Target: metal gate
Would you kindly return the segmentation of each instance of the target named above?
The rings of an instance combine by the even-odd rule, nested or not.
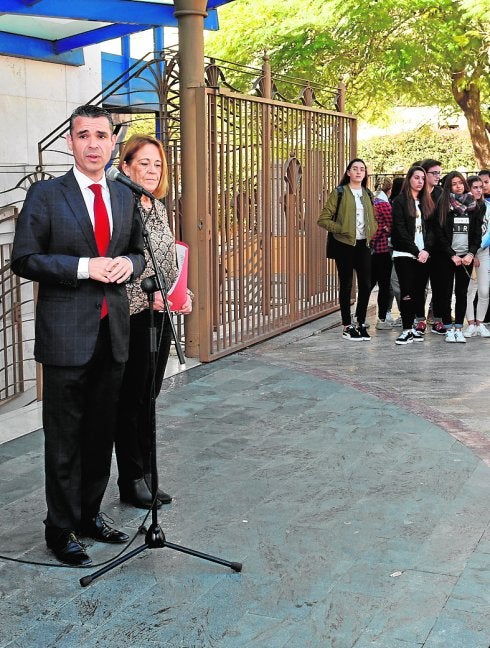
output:
[[[206,317],[208,334],[206,340],[200,339],[201,361],[208,361],[322,316],[338,308],[337,277],[333,263],[325,258],[326,233],[316,224],[329,192],[336,184],[355,148],[355,118],[337,112],[260,97],[241,95],[219,88],[206,88],[197,102],[204,112],[201,120],[205,127],[205,179],[198,202],[205,201],[207,214],[206,236],[201,238],[199,257],[200,294],[207,294],[201,304],[209,305]],[[203,258],[209,266],[202,267]]]

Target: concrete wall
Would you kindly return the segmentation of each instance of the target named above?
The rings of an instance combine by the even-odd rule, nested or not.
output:
[[[0,140],[2,144],[0,148],[0,192],[11,188],[25,175],[33,170],[38,163],[38,142],[66,119],[75,107],[89,100],[101,91],[101,59],[99,46],[84,48],[85,65],[80,67],[69,66],[4,56],[0,56]],[[71,157],[58,153],[48,155],[45,162],[55,170],[71,164]],[[10,202],[5,194],[0,194],[0,207],[6,202]],[[66,152],[66,143],[60,142],[58,149]]]
[[[13,204],[20,208],[25,196],[25,189],[11,189],[26,175],[33,172],[38,164],[38,142],[65,121],[75,107],[88,101],[101,91],[101,55],[99,46],[92,46],[84,49],[85,65],[80,67],[61,65],[0,55],[0,243],[7,261],[9,245],[14,235]],[[23,355],[25,359],[23,366],[26,389],[36,385],[36,367],[33,357],[34,323],[33,283],[23,282],[22,287]],[[61,152],[47,154],[44,159],[47,171],[57,175],[71,166],[72,158],[67,152],[65,139],[57,141],[55,148]],[[7,291],[3,309],[8,313],[11,296]],[[6,328],[7,353],[11,352],[9,345],[10,328]],[[24,402],[19,398],[19,407]],[[34,391],[31,398],[36,398]]]

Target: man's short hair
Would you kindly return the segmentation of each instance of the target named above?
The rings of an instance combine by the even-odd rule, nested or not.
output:
[[[490,178],[490,170],[488,169],[483,169],[479,171],[477,175],[481,177],[482,176],[489,176]]]
[[[422,167],[426,172],[431,168],[437,166],[442,166],[441,162],[437,160],[428,158],[423,160],[417,164]]]
[[[74,122],[77,117],[87,117],[92,118],[105,117],[108,121],[112,132],[114,128],[112,116],[109,112],[102,107],[88,104],[77,107],[73,112],[70,117],[70,135],[73,131]]]

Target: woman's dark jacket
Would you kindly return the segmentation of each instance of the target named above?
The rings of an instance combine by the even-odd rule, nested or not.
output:
[[[415,243],[416,218],[410,215],[408,208],[407,197],[403,194],[399,194],[394,200],[392,206],[392,212],[393,218],[391,240],[392,246],[394,251],[406,252],[412,254],[416,259],[420,251]],[[422,205],[420,205],[423,240],[424,240],[424,249],[431,254],[434,244],[434,239],[432,223],[433,219],[424,217]]]
[[[456,212],[450,209],[446,216],[445,223],[441,225],[439,219],[437,209],[433,221],[434,245],[436,251],[450,258],[457,255],[452,246],[454,219]],[[468,245],[468,252],[475,256],[481,245],[482,235],[482,225],[486,207],[484,202],[476,205],[476,209],[468,212],[469,218]]]

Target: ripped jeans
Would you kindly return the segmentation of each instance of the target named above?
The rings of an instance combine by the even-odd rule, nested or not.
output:
[[[393,259],[400,286],[400,312],[404,331],[412,328],[415,317],[420,318],[425,318],[425,292],[429,276],[430,260],[425,263],[421,263],[412,257],[401,256]]]

